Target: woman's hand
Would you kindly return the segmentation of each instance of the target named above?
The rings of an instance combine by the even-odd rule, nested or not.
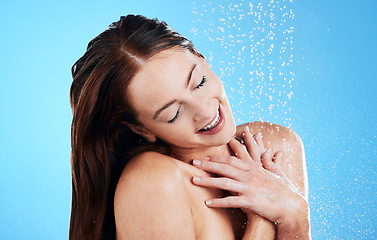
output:
[[[219,177],[193,177],[193,183],[200,186],[218,188],[232,192],[235,195],[222,198],[210,199],[205,202],[208,207],[221,208],[241,208],[247,213],[250,218],[256,213],[277,224],[278,230],[278,237],[280,232],[282,237],[297,236],[302,236],[306,234],[298,232],[303,224],[307,230],[308,226],[308,206],[306,201],[297,191],[279,167],[279,163],[283,160],[284,156],[281,152],[275,153],[273,157],[268,153],[264,151],[263,144],[261,140],[261,136],[252,136],[247,128],[244,131],[244,145],[233,139],[228,143],[235,155],[231,157],[219,157],[207,158],[202,161],[196,160],[193,161],[194,166],[219,175]]]

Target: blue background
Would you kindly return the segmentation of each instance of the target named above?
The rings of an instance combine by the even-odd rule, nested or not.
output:
[[[119,16],[134,13],[162,19],[179,32],[191,39],[210,62],[215,72],[221,77],[230,98],[236,120],[240,123],[258,119],[275,122],[289,126],[299,133],[305,143],[308,165],[312,230],[313,239],[373,239],[377,237],[376,183],[377,131],[376,77],[377,63],[377,2],[372,0],[354,1],[259,1],[179,1],[113,1],[2,1],[0,3],[0,50],[1,56],[0,67],[0,226],[2,239],[67,239],[70,209],[71,188],[70,171],[70,128],[71,114],[68,97],[71,82],[70,67],[84,53],[87,43],[112,22],[118,20]],[[273,38],[265,38],[271,30]]]

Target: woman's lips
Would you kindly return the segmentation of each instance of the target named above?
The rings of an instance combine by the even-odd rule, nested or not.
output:
[[[197,130],[197,134],[208,135],[212,135],[218,133],[220,131],[221,131],[225,124],[225,119],[224,114],[220,106],[218,110],[219,115],[219,119],[217,125],[212,128],[208,130],[204,130],[204,128],[198,131]],[[211,123],[215,120],[217,116],[212,120],[212,122]],[[208,124],[206,127],[207,127],[212,124]]]

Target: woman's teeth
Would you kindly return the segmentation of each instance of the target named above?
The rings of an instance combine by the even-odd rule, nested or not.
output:
[[[218,110],[217,113],[217,114],[213,121],[208,125],[201,129],[200,131],[207,131],[215,127],[216,127],[220,120],[220,115]]]

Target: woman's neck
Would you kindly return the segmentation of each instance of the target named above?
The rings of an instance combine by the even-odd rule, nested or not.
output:
[[[224,144],[224,145],[212,147],[198,148],[189,149],[175,148],[172,149],[170,156],[177,159],[187,163],[190,163],[195,159],[201,160],[208,156],[210,157],[213,156],[231,156],[231,153],[229,148],[227,144]]]

